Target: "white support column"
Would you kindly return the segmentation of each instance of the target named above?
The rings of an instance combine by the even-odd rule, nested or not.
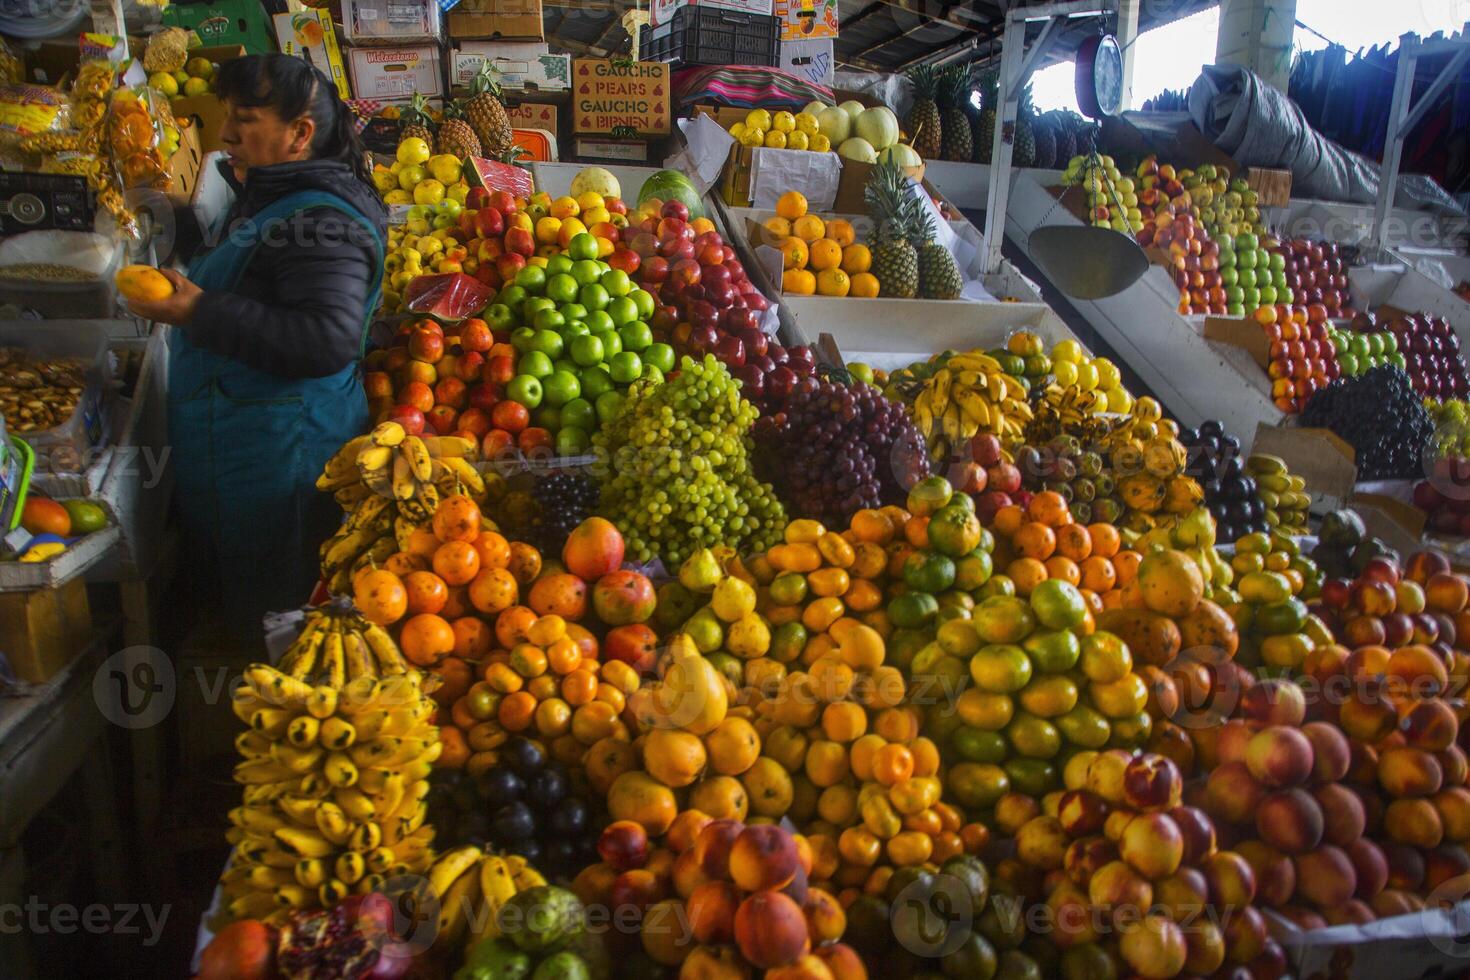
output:
[[[987,274],[994,274],[999,270],[1002,259],[1002,248],[1005,232],[1005,221],[1012,171],[1014,128],[1019,109],[1019,84],[1022,78],[1026,21],[1013,17],[1008,17],[1004,33],[997,91],[1001,102],[995,126],[986,214],[985,241],[986,257],[984,267]]]
[[[1126,111],[1134,108],[1134,72],[1136,51],[1134,45],[1139,33],[1139,11],[1143,0],[1119,0],[1119,5],[1115,35],[1122,54],[1122,109]]]
[[[1296,0],[1221,0],[1216,59],[1217,64],[1241,65],[1249,68],[1270,84],[1286,92],[1292,64],[1296,6]]]

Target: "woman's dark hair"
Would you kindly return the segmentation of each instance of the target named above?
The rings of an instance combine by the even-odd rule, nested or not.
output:
[[[354,124],[353,114],[339,96],[335,85],[319,70],[303,59],[280,53],[268,53],[242,57],[222,63],[214,80],[217,97],[238,106],[270,108],[286,122],[308,114],[316,125],[311,148],[313,159],[339,160],[348,165],[357,177],[372,186],[371,175],[364,146]]]

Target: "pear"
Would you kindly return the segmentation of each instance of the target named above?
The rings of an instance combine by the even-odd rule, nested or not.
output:
[[[701,655],[693,640],[687,634],[678,634],[670,640],[668,665],[660,682],[638,692],[649,690],[651,694],[632,703],[641,722],[651,727],[681,729],[699,736],[710,732],[724,720],[728,707],[728,698],[724,680],[709,661]]]
[[[722,577],[722,572],[718,561],[712,550],[706,547],[695,552],[681,565],[678,575],[679,582],[692,592],[699,593],[707,593],[714,589]]]
[[[697,597],[683,585],[676,581],[669,581],[657,589],[657,603],[655,611],[655,618],[660,631],[665,632],[678,628],[695,613],[699,605]]]
[[[755,590],[746,582],[731,576],[726,576],[716,585],[710,601],[710,606],[718,617],[726,623],[735,623],[755,610],[757,598]]]
[[[685,623],[683,628],[688,637],[702,653],[710,653],[719,649],[724,644],[724,626],[708,605],[699,610]]]

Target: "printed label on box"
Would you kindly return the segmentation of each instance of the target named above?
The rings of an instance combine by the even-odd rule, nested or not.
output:
[[[558,129],[558,106],[542,103],[524,103],[516,106],[507,107],[507,115],[513,127],[524,129],[540,129],[548,131],[555,137]]]
[[[782,41],[779,46],[780,67],[804,81],[829,87],[834,80],[835,66],[832,39],[817,39],[819,40]]]
[[[782,21],[782,40],[798,40],[836,37],[838,33],[838,0],[775,0],[775,13]]]
[[[434,96],[443,94],[443,80],[441,76],[439,49],[437,45],[423,45],[411,47],[383,48],[351,48],[350,53],[353,88],[358,98],[405,98],[417,94]]]
[[[573,63],[574,86],[574,132],[625,135],[631,138],[653,134],[663,135],[669,133],[671,111],[669,66],[665,63],[643,62],[616,63],[606,59],[578,59]]]
[[[301,11],[274,15],[273,22],[281,52],[306,60],[333,80],[341,98],[345,100],[352,97],[336,36],[330,11],[320,8],[309,8]]]

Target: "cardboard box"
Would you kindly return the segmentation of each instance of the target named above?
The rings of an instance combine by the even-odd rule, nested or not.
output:
[[[1206,339],[1232,345],[1248,352],[1264,371],[1269,365],[1269,341],[1259,323],[1249,317],[1240,319],[1210,316],[1205,319],[1203,334]]]
[[[671,118],[670,70],[668,64],[652,62],[618,63],[608,59],[578,58],[573,63],[573,132],[580,134],[604,134],[631,138],[669,134]]]
[[[649,6],[650,26],[655,27],[670,23],[675,12],[682,7],[695,5],[762,15],[771,15],[773,11],[773,0],[652,0]]]
[[[324,8],[308,8],[298,12],[273,15],[273,22],[278,44],[283,53],[303,58],[332,79],[342,100],[350,99],[352,94],[330,11]]]
[[[202,134],[193,126],[179,128],[179,147],[168,163],[174,181],[167,195],[176,203],[186,205],[192,202],[194,193],[201,179],[205,152],[202,145]]]
[[[837,0],[775,0],[775,15],[782,20],[781,39],[786,40],[803,40],[819,38],[833,38],[838,35],[839,15]]]
[[[584,159],[630,163],[647,163],[650,158],[650,150],[648,140],[616,140],[584,137],[578,136],[575,141],[575,152],[578,159]]]
[[[546,42],[498,41],[465,41],[450,52],[450,86],[467,88],[488,59],[500,74],[499,81],[503,91],[565,91],[571,86],[571,55],[550,53]]]
[[[349,48],[349,71],[353,90],[358,98],[397,100],[406,99],[418,94],[428,97],[442,96],[445,91],[441,48],[437,43],[397,47]]]
[[[436,0],[342,0],[343,35],[351,45],[403,45],[442,40],[443,34],[440,8]]]
[[[85,582],[80,576],[58,587],[26,592],[0,594],[0,649],[19,680],[39,685],[51,678],[81,652],[90,636],[92,624]]]
[[[257,0],[218,0],[212,3],[171,3],[163,9],[162,18],[164,24],[195,30],[205,46],[230,45],[242,45],[248,54],[270,53],[276,49],[272,26],[267,17],[264,5]]]
[[[1290,204],[1292,181],[1292,171],[1251,167],[1247,168],[1244,179],[1249,187],[1258,193],[1260,207],[1286,207]]]
[[[547,131],[554,137],[558,136],[559,118],[558,106],[552,103],[532,102],[524,102],[517,105],[507,107],[507,113],[513,127],[519,129],[538,129]]]
[[[802,80],[814,84],[830,87],[835,76],[834,42],[829,38],[812,40],[782,40],[779,47],[781,68]]]
[[[541,0],[462,0],[448,12],[447,23],[449,37],[456,39],[498,39],[545,40]]]
[[[221,101],[213,94],[175,98],[170,101],[170,107],[177,119],[189,118],[197,131],[202,149],[206,153],[223,149],[224,145],[220,138],[220,130],[226,118],[226,111]]]

